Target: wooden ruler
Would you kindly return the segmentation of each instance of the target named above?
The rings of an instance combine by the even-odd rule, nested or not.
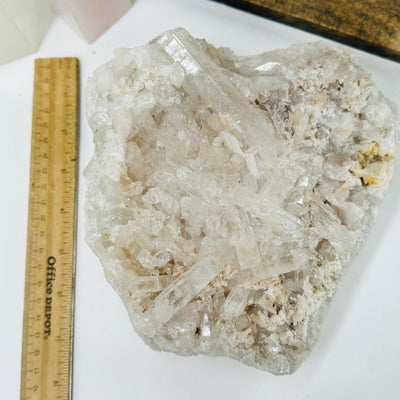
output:
[[[35,66],[32,127],[29,206],[25,282],[21,382],[21,399],[55,400],[60,399],[71,399],[71,383],[73,319],[75,244],[77,145],[78,60],[74,58],[36,59]]]

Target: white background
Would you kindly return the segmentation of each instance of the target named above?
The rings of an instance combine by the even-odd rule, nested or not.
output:
[[[328,314],[320,339],[309,358],[294,375],[278,377],[243,365],[231,359],[199,357],[185,358],[166,353],[159,353],[148,348],[134,332],[122,303],[105,279],[99,262],[84,242],[84,205],[85,182],[80,178],[77,250],[75,337],[73,394],[75,400],[106,399],[301,399],[400,399],[400,175],[398,171],[365,247],[346,276]],[[316,36],[206,0],[137,0],[129,12],[90,46],[60,20],[55,19],[38,53],[0,67],[0,184],[0,319],[0,400],[19,399],[20,362],[28,193],[33,73],[33,62],[36,57],[78,56],[81,64],[81,82],[83,86],[94,69],[113,57],[113,48],[141,46],[165,29],[182,26],[198,37],[204,37],[217,46],[229,46],[238,53],[247,54],[284,47],[296,42],[319,40]],[[360,60],[383,92],[400,107],[400,64],[357,51]],[[85,119],[83,100],[81,107],[80,177],[92,154],[92,136]]]

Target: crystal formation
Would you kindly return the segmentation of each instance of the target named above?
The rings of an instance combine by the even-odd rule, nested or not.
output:
[[[292,373],[301,364],[316,342],[323,314],[345,270],[362,245],[393,172],[397,117],[393,105],[385,99],[351,53],[341,47],[324,42],[303,44],[250,57],[239,57],[227,48],[217,49],[203,40],[195,40],[182,28],[164,33],[144,47],[116,50],[116,58],[98,69],[87,85],[87,116],[94,134],[95,153],[85,172],[87,180],[86,221],[87,241],[102,262],[107,279],[122,298],[137,333],[154,349],[189,355],[227,356],[276,374]]]

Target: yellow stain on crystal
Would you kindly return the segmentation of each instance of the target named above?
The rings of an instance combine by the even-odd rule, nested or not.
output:
[[[375,185],[381,187],[385,187],[388,183],[388,168],[391,168],[394,156],[394,149],[392,149],[384,155],[380,155],[380,145],[375,141],[371,141],[367,146],[367,148],[357,152],[357,160],[353,165],[350,170],[354,175],[362,180],[362,184],[365,186]]]

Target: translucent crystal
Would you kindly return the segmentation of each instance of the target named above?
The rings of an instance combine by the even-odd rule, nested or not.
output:
[[[45,0],[0,0],[0,64],[5,63],[32,53],[36,52],[52,21],[53,17],[50,4]]]
[[[135,329],[152,348],[184,355],[201,354],[230,357],[276,374],[292,373],[301,364],[316,342],[323,312],[336,290],[341,276],[362,245],[393,172],[396,140],[397,117],[393,105],[385,99],[351,53],[338,46],[323,42],[296,45],[289,48],[248,57],[238,57],[229,49],[217,49],[203,40],[196,40],[181,28],[164,33],[144,47],[116,50],[116,58],[95,71],[87,86],[87,116],[94,133],[95,153],[85,172],[87,180],[86,223],[87,241],[102,262],[107,278],[124,301]]]

